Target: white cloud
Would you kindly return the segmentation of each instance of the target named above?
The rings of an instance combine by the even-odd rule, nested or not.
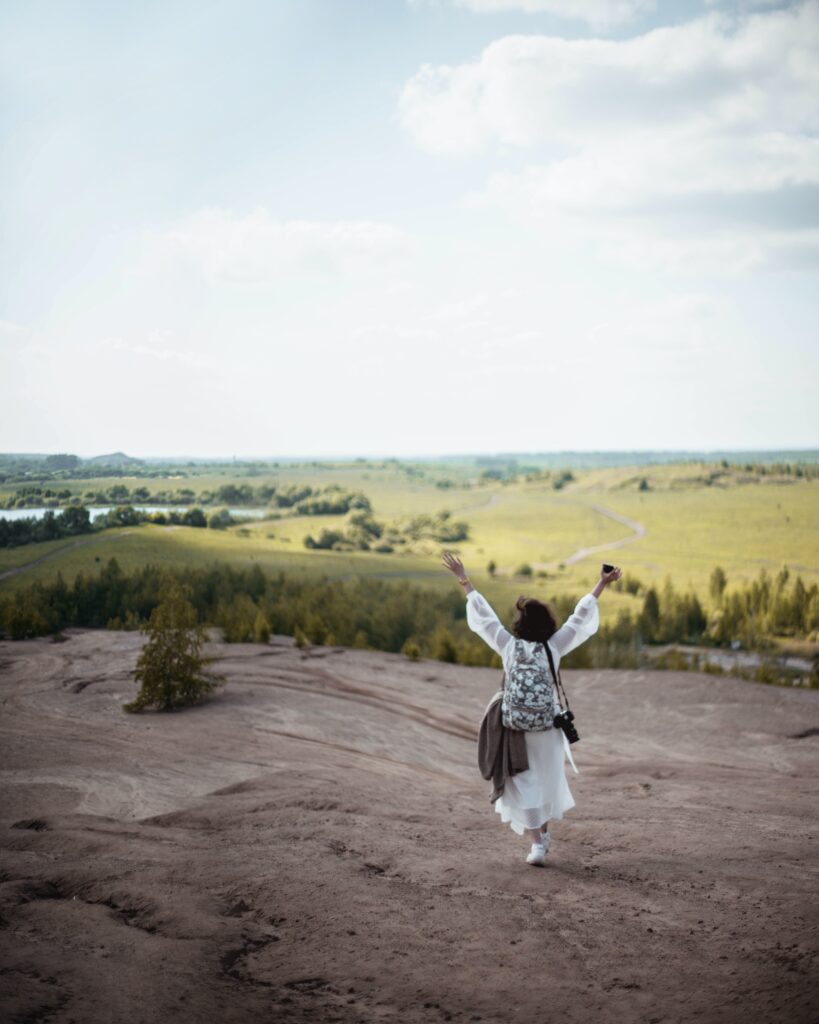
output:
[[[176,363],[191,368],[211,370],[219,370],[219,361],[205,353],[194,350],[169,347],[175,338],[174,332],[166,330],[158,330],[149,333],[148,343],[129,341],[120,337],[108,337],[103,340],[103,346],[111,351],[124,352],[162,362]]]
[[[258,208],[244,217],[222,209],[207,209],[196,212],[163,234],[161,240],[171,250],[184,255],[213,283],[261,283],[295,275],[326,275],[381,272],[399,265],[410,250],[410,241],[404,233],[390,224],[365,221],[338,221],[274,220],[264,208]]]
[[[0,339],[7,338],[20,338],[28,336],[31,332],[31,328],[27,326],[18,324],[12,321],[0,320]]]
[[[584,21],[594,28],[601,30],[628,22],[639,16],[654,10],[655,0],[451,0],[452,5],[480,14],[490,14],[514,12],[529,14],[550,14],[561,18]],[[410,0],[411,6],[435,5],[435,0]]]
[[[420,147],[449,156],[499,151],[507,161],[516,150],[534,155],[530,166],[491,174],[483,199],[547,220],[553,230],[582,231],[584,218],[599,243],[619,246],[653,233],[670,260],[679,247],[722,250],[738,246],[745,255],[731,266],[759,266],[779,259],[805,265],[816,263],[819,203],[819,3],[813,0],[793,8],[734,19],[715,12],[686,24],[660,28],[628,40],[571,40],[541,36],[508,36],[489,45],[476,62],[457,66],[423,67],[404,87],[399,104],[403,123]]]
[[[399,103],[405,127],[421,147],[440,153],[478,152],[496,144],[527,148],[541,143],[576,148],[619,139],[626,133],[688,129],[741,136],[757,132],[799,133],[819,130],[819,63],[815,60],[819,39],[819,3],[810,2],[793,9],[737,19],[714,13],[683,25],[664,27],[624,41],[593,39],[572,40],[543,36],[507,36],[490,44],[476,62],[455,66],[424,66],[405,86]]]

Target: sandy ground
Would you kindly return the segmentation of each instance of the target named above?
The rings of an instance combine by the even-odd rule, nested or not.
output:
[[[70,1024],[165,1022],[547,1021],[574,1022],[814,1022],[819,1020],[817,873],[819,694],[692,674],[604,671],[564,673],[583,739],[574,749],[582,774],[569,780],[578,805],[557,825],[546,868],[526,865],[526,843],[499,822],[476,766],[476,727],[500,673],[370,652],[319,648],[301,652],[281,636],[268,645],[211,645],[229,682],[207,704],[175,713],[126,715],[120,705],[137,691],[129,676],[142,641],[136,633],[71,630],[66,642],[0,643],[1,754],[0,1017],[7,1022]]]

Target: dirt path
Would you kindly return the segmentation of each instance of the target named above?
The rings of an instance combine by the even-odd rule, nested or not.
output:
[[[459,512],[470,511],[478,509],[485,509],[493,507],[498,502],[500,495],[497,493],[493,493],[487,500],[476,503],[456,507],[451,510],[452,513]]]
[[[117,534],[91,537],[71,543],[31,561],[4,571],[0,573],[0,581],[15,576],[44,562],[58,557],[68,551],[91,544],[99,543],[105,540],[115,539],[134,532],[131,528]]]
[[[611,519],[627,527],[632,531],[632,535],[615,541],[611,541],[603,544],[580,548],[566,558],[546,563],[533,563],[533,569],[555,569],[562,565],[567,566],[579,562],[596,553],[618,549],[626,546],[646,536],[647,530],[643,524],[597,504],[592,504],[591,508],[598,513]]]
[[[229,682],[206,704],[170,714],[125,715],[120,704],[136,694],[131,672],[144,639],[136,632],[66,630],[67,641],[0,642],[0,1018],[56,1024],[176,1024],[335,1021],[339,1024],[526,1024],[548,1018],[567,1024],[786,1024],[811,1024],[819,1018],[819,867],[815,856],[819,767],[819,694],[691,673],[600,670],[564,673],[583,739],[574,752],[581,774],[567,777],[577,805],[551,828],[555,838],[544,869],[525,864],[526,844],[498,819],[476,766],[475,731],[499,672],[342,648],[296,648],[289,638],[275,637],[269,645],[207,645]]]

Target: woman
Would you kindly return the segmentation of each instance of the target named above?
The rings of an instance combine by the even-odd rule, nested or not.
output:
[[[595,633],[599,625],[598,599],[607,585],[619,579],[622,571],[617,567],[603,573],[593,590],[579,601],[573,613],[559,629],[549,608],[537,599],[521,597],[516,603],[516,614],[511,632],[505,629],[487,601],[471,584],[461,561],[449,552],[443,552],[443,564],[456,575],[466,594],[468,625],[500,656],[507,673],[514,657],[515,637],[521,639],[530,653],[539,643],[549,643],[557,672],[561,658]],[[495,809],[517,834],[527,836],[533,845],[526,861],[530,864],[543,865],[550,845],[549,820],[560,818],[575,805],[565,776],[564,759],[567,755],[574,767],[568,742],[562,729],[553,727],[540,731],[524,731],[529,768],[506,778],[502,794],[495,800]],[[555,687],[555,704],[559,707],[559,698]],[[500,698],[501,690],[490,703]]]

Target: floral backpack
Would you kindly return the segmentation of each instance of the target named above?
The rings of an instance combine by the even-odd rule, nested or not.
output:
[[[552,728],[555,716],[560,710],[555,700],[552,661],[545,644],[541,643],[529,650],[521,639],[516,637],[513,661],[505,677],[501,707],[503,725],[508,728],[529,731],[541,731]]]

